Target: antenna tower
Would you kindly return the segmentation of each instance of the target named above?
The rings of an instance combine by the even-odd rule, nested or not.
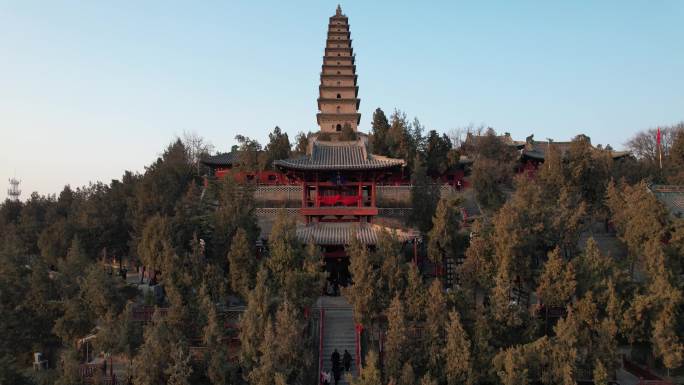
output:
[[[7,191],[8,196],[11,201],[18,201],[21,194],[21,190],[19,188],[21,181],[15,177],[9,179],[9,182],[10,186]]]

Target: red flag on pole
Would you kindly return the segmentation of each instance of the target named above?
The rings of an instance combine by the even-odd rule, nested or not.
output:
[[[661,170],[662,168],[662,156],[661,137],[661,131],[659,127],[657,129],[657,144],[659,159],[659,164]]]

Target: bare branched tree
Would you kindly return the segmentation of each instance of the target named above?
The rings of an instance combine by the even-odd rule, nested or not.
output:
[[[635,157],[639,159],[649,160],[655,163],[658,159],[657,136],[657,128],[651,128],[647,130],[639,132],[625,144]],[[663,157],[667,157],[674,142],[675,138],[679,132],[684,132],[684,122],[681,122],[676,125],[661,127],[661,140]]]
[[[199,175],[200,172],[200,162],[202,158],[210,154],[214,150],[214,146],[204,138],[192,131],[184,131],[183,134],[182,141],[187,150],[188,156]]]

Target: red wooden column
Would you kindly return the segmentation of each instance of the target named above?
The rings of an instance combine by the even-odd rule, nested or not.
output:
[[[363,325],[359,324],[356,324],[355,329],[355,353],[357,365],[356,366],[357,372],[357,376],[360,376],[362,368],[361,353],[361,334],[363,330]]]
[[[361,207],[362,203],[362,184],[360,181],[357,186],[357,207]]]

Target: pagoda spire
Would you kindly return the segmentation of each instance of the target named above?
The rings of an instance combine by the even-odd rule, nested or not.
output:
[[[359,104],[355,58],[351,42],[348,18],[343,13],[339,4],[335,14],[330,17],[320,79],[317,121],[321,132],[333,133],[342,131],[347,125],[356,133],[360,121]]]

